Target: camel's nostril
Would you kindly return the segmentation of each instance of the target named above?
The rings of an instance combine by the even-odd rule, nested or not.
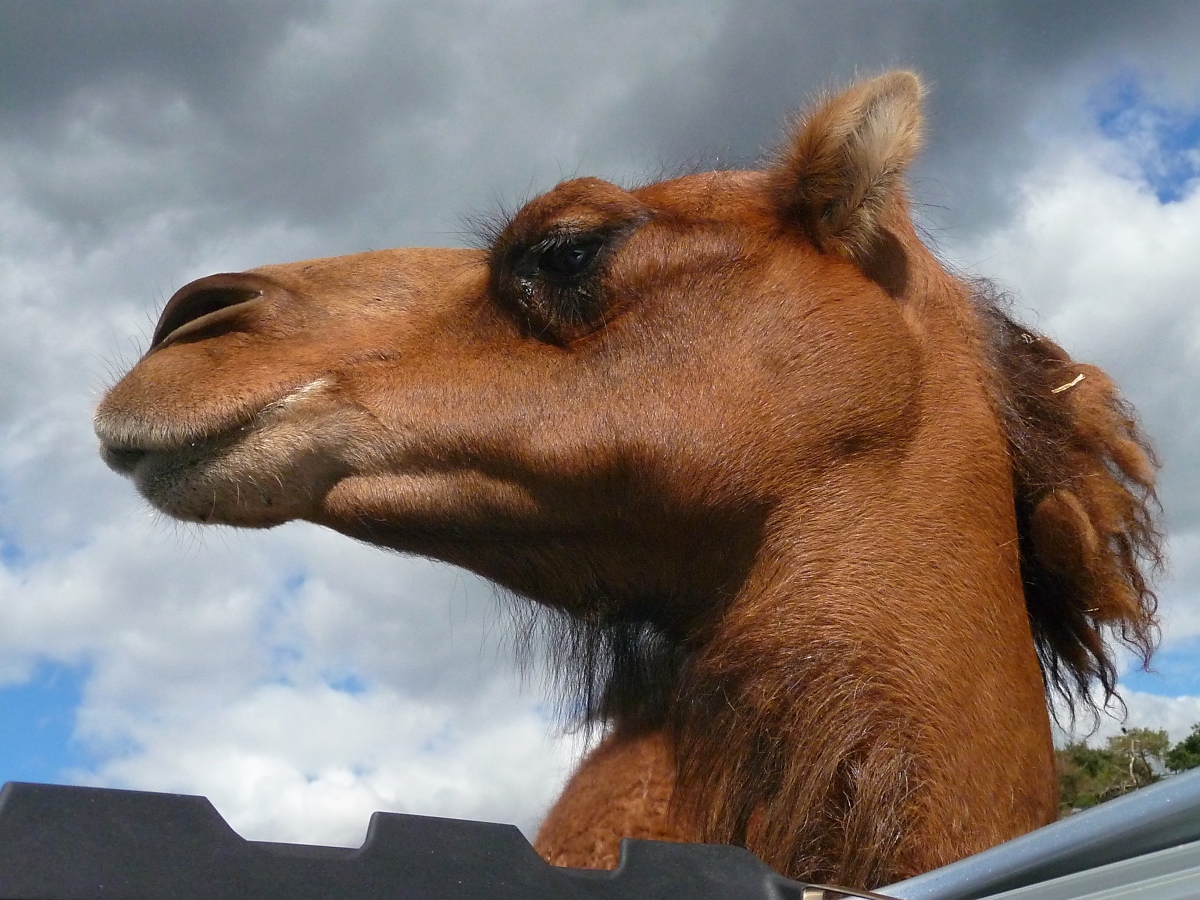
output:
[[[185,326],[214,313],[237,306],[260,297],[264,291],[258,280],[237,273],[211,276],[194,281],[177,291],[168,302],[161,315],[151,342],[151,349],[156,348]]]

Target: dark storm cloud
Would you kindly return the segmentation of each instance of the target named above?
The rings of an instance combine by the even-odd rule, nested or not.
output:
[[[211,0],[201,3],[160,3],[153,0],[114,0],[103,3],[6,3],[0,11],[4,27],[0,32],[0,113],[8,129],[46,129],[59,124],[62,117],[70,115],[69,100],[80,91],[130,78],[176,89],[192,95],[216,97],[236,93],[257,70],[256,61],[292,27],[313,17],[325,4],[316,0],[264,0],[250,4],[229,0]]]
[[[281,220],[337,231],[339,251],[353,240],[451,232],[456,215],[578,169],[634,177],[695,160],[750,163],[778,140],[781,119],[820,86],[894,65],[913,65],[929,78],[932,141],[917,173],[917,199],[949,210],[932,218],[953,228],[976,228],[1003,212],[1008,175],[1038,151],[1025,128],[1032,111],[1061,103],[1064,87],[1086,89],[1098,72],[1178,63],[1196,50],[1200,6],[1177,3],[866,3],[723,2],[680,4],[330,4],[311,2],[157,4],[152,2],[8,4],[0,37],[0,112],[14,153],[26,155],[22,191],[35,205],[76,226],[172,205],[205,209],[243,222]]]
[[[20,193],[32,204],[73,227],[111,225],[117,219],[172,207],[224,207],[245,222],[279,217],[324,222],[358,205],[388,177],[388,152],[377,152],[381,130],[407,123],[415,110],[435,103],[446,83],[437,38],[414,11],[402,22],[377,22],[383,15],[369,6],[338,4],[336,12],[319,3],[25,4],[5,8],[4,136],[21,171]]]
[[[718,150],[735,164],[753,161],[779,140],[781,118],[801,105],[811,91],[893,67],[914,67],[931,87],[927,103],[929,142],[915,173],[917,199],[945,208],[933,217],[957,228],[977,228],[1003,213],[1014,170],[1026,166],[1041,149],[1027,131],[1031,115],[1078,99],[1100,80],[1136,71],[1169,76],[1176,67],[1190,69],[1200,50],[1200,5],[1175,2],[1066,2],[917,3],[899,2],[792,3],[766,2],[729,4],[721,32],[686,77],[645,87],[622,116],[621,140],[655,146],[666,159],[686,158],[702,147]]]

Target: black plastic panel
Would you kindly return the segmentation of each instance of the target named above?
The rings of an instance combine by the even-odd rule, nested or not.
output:
[[[560,900],[646,900],[665,897],[674,900],[781,900],[803,896],[803,886],[779,876],[748,852],[736,847],[627,840],[622,845],[621,867],[613,873],[557,868],[544,863],[515,826],[375,812],[362,848],[352,849],[246,841],[231,829],[205,797],[18,783],[8,783],[0,792],[0,900],[202,900],[458,900]]]

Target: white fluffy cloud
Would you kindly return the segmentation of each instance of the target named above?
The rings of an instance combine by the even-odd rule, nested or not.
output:
[[[248,838],[356,846],[362,842],[370,813],[381,809],[516,823],[532,836],[541,815],[552,800],[580,750],[573,741],[552,741],[547,719],[530,708],[521,709],[504,685],[495,685],[467,706],[450,698],[439,702],[380,686],[353,694],[318,683],[303,685],[265,684],[211,706],[192,704],[166,718],[132,721],[125,736],[137,742],[138,752],[106,762],[92,779],[103,783],[207,795],[235,829]],[[88,709],[81,723],[84,734],[103,711]]]
[[[517,822],[530,834],[582,749],[576,739],[561,739],[537,678],[527,686],[514,665],[506,618],[487,585],[453,569],[368,549],[305,525],[268,534],[200,536],[141,516],[121,527],[107,526],[79,551],[15,573],[0,570],[0,654],[8,681],[21,681],[37,660],[57,660],[88,669],[75,735],[97,762],[72,779],[109,785],[207,794],[235,827],[248,837],[353,845],[361,840],[370,812],[380,809]]]
[[[1089,743],[1097,744],[1118,733],[1121,727],[1132,728],[1165,729],[1171,741],[1178,742],[1186,738],[1196,723],[1200,722],[1200,697],[1187,695],[1172,697],[1127,690],[1122,695],[1128,709],[1127,715],[1123,717],[1106,717],[1095,734],[1089,737]]]

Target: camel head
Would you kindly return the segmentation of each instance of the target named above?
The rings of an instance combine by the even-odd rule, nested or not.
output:
[[[617,615],[685,616],[680,606],[737,590],[773,517],[813,502],[811,491],[830,486],[830,471],[887,458],[913,431],[920,355],[900,301],[906,281],[901,174],[917,146],[919,85],[913,75],[898,73],[866,83],[824,104],[796,129],[782,155],[765,170],[703,173],[627,190],[592,177],[563,182],[496,227],[485,249],[399,249],[210,276],[183,287],[166,305],[144,358],[104,397],[94,420],[105,460],[161,512],[188,521],[263,528],[302,518],[381,545],[461,564],[525,595],[572,610],[603,608]]]

